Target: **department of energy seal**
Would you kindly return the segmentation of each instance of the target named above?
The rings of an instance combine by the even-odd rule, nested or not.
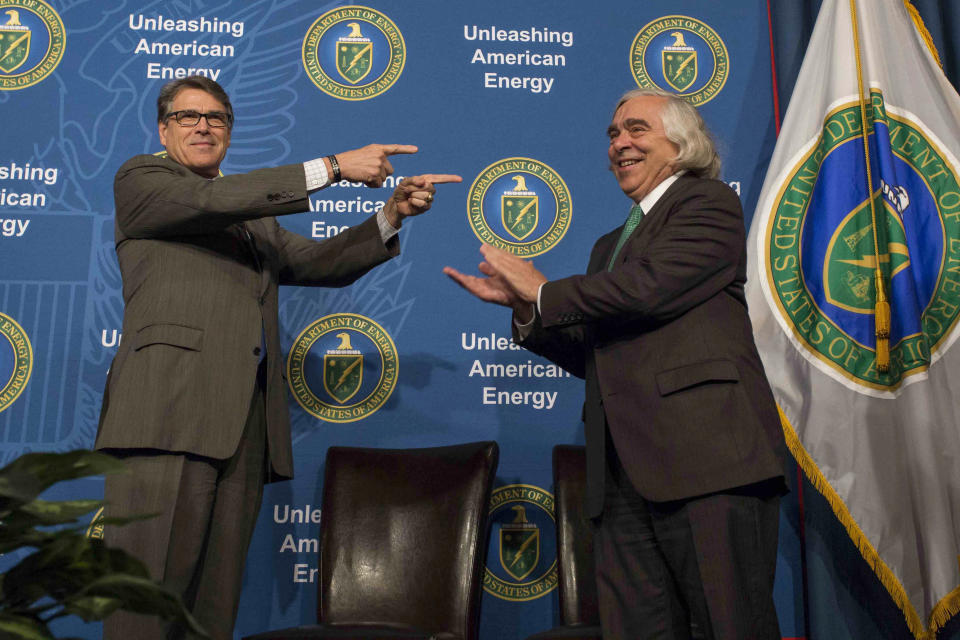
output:
[[[302,48],[302,61],[308,75],[317,87],[329,95],[344,100],[364,100],[382,94],[395,83],[404,68],[406,53],[403,36],[395,24],[381,12],[364,6],[346,6],[329,11],[318,18],[307,31]]]
[[[32,346],[26,333],[14,319],[0,312],[0,412],[10,407],[23,391],[31,376],[33,360]]]
[[[686,16],[672,15],[659,18],[645,25],[637,34],[630,47],[629,63],[632,74],[640,87],[655,87],[678,94],[692,104],[698,106],[707,102],[717,95],[725,84],[729,71],[729,57],[724,42],[712,28],[700,21]]]
[[[50,75],[60,62],[64,54],[66,37],[64,24],[55,10],[42,0],[0,0],[0,90],[17,90],[32,86]]]
[[[86,537],[93,539],[98,539],[103,540],[105,528],[103,521],[105,516],[103,505],[96,512],[90,522],[85,532]]]
[[[287,378],[292,393],[303,409],[317,418],[330,422],[344,423],[360,420],[379,410],[391,395],[397,382],[398,364],[397,350],[389,334],[373,320],[357,314],[333,314],[317,320],[304,329],[294,342],[289,354],[287,366]]]
[[[482,170],[470,187],[467,203],[468,221],[474,232],[481,241],[523,257],[531,257],[545,253],[558,243],[569,229],[572,212],[572,203],[569,189],[559,174],[546,164],[529,158],[516,157],[500,160]]]
[[[816,138],[807,143],[789,166],[772,200],[762,209],[761,273],[765,273],[765,289],[774,303],[775,316],[802,355],[845,386],[868,395],[890,395],[901,385],[924,378],[928,368],[957,338],[957,319],[960,314],[960,187],[957,161],[915,115],[886,103],[882,92],[873,90],[869,107],[873,126],[868,128],[874,193],[868,195],[860,107],[856,99],[833,106]],[[874,307],[875,301],[874,275],[878,262],[888,289],[891,312],[889,372],[877,372]]]
[[[558,582],[556,555],[554,500],[552,494],[534,485],[514,484],[497,488],[492,492],[490,514],[492,524],[490,542],[495,547],[488,550],[487,558],[498,560],[488,562],[483,579],[483,590],[501,599],[512,601],[528,601],[544,596],[554,589]]]

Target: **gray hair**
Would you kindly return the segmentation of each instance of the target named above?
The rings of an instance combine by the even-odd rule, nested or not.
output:
[[[666,138],[678,146],[679,152],[675,160],[676,166],[697,177],[708,178],[717,178],[720,172],[721,162],[711,135],[697,109],[676,94],[656,88],[640,88],[624,92],[614,109],[614,113],[626,102],[634,98],[648,96],[665,98],[666,102],[660,112]]]
[[[233,121],[233,110],[229,97],[221,85],[208,77],[195,75],[186,77],[169,82],[162,87],[157,99],[157,105],[158,123],[162,123],[170,112],[174,101],[178,93],[185,89],[196,89],[206,92],[223,104],[228,114],[231,128]]]

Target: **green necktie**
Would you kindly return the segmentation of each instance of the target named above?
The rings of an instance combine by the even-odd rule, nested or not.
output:
[[[615,261],[619,253],[626,241],[638,225],[643,218],[644,212],[640,204],[636,203],[631,209],[630,213],[619,238],[615,249],[608,264],[608,271],[612,270]]]

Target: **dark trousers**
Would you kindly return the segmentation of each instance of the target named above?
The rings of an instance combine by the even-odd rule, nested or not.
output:
[[[157,517],[121,526],[108,526],[105,543],[121,548],[143,561],[152,576],[181,597],[187,608],[215,640],[232,640],[246,557],[262,498],[265,469],[266,430],[262,387],[258,384],[238,449],[230,459],[221,460],[149,450],[119,452],[130,469],[130,473],[107,476],[105,487],[106,512],[110,517],[159,512]],[[161,622],[160,618],[117,611],[104,622],[104,640],[156,640],[185,637],[184,629]]]
[[[780,481],[768,482],[664,504],[647,501],[635,491],[611,445],[608,450],[604,509],[595,531],[596,572],[601,623],[605,640],[647,639],[777,640],[781,639],[773,598],[779,518]]]

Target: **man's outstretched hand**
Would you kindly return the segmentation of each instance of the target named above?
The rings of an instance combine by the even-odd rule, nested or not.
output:
[[[400,228],[403,218],[419,215],[430,209],[436,192],[435,184],[463,182],[461,176],[450,174],[425,174],[406,178],[399,183],[391,196],[384,206],[383,212],[388,222],[396,228]]]
[[[513,308],[520,322],[528,322],[532,317],[540,286],[547,281],[546,277],[534,267],[532,263],[500,249],[484,244],[480,250],[485,260],[479,266],[479,271],[486,277],[481,277],[465,274],[449,266],[444,268],[443,272],[471,294],[483,301]]]
[[[392,175],[394,170],[389,160],[389,156],[399,154],[412,154],[418,152],[418,147],[414,145],[394,144],[370,144],[358,149],[336,154],[336,158],[340,168],[341,178],[354,182],[360,182],[369,187],[378,187],[382,186],[387,176]],[[332,171],[332,166],[327,169]]]

